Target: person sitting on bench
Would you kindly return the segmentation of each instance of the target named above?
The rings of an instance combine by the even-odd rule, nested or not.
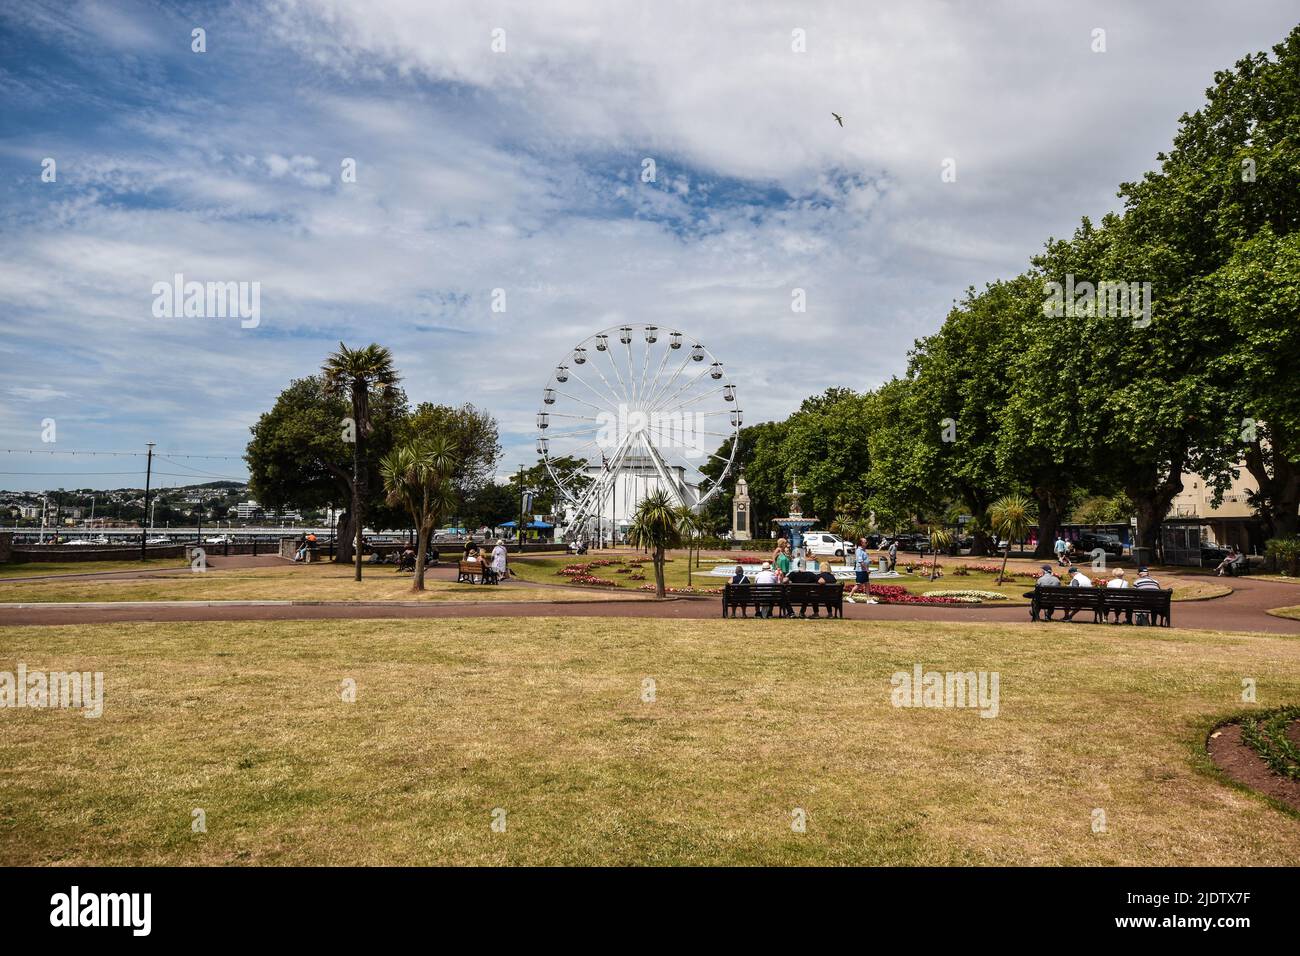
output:
[[[729,583],[733,585],[739,585],[751,583],[746,576],[742,565],[737,565],[735,569],[732,577]]]
[[[818,574],[808,570],[792,570],[786,577],[787,582],[791,584],[809,585],[818,583]],[[805,596],[798,615],[802,618],[806,616],[808,602]],[[813,602],[814,617],[818,615],[818,606],[814,597]],[[789,614],[793,617],[793,608],[789,605]]]
[[[1092,587],[1094,582],[1076,566],[1069,567],[1070,581],[1069,587]],[[1063,617],[1064,621],[1071,621],[1077,610],[1071,609],[1064,612]]]

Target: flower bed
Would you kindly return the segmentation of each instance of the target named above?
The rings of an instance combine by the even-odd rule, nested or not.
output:
[[[988,601],[1006,601],[1006,595],[995,591],[976,591],[970,588],[963,591],[926,591],[926,597],[955,597],[961,600]]]
[[[958,604],[963,602],[952,598],[942,597],[932,597],[914,594],[897,585],[871,585],[869,591],[871,596],[876,598],[883,603],[924,605],[931,604]]]
[[[716,595],[722,593],[722,588],[671,587],[666,585],[665,592],[675,594],[691,594]],[[654,592],[657,587],[653,584],[647,584],[639,587],[639,591]]]
[[[971,573],[986,574],[997,576],[1001,570],[1000,565],[974,565],[964,564],[957,567],[953,574],[965,575]],[[1005,574],[1005,578],[1021,578],[1036,579],[1041,575],[1041,571],[1008,570]]]

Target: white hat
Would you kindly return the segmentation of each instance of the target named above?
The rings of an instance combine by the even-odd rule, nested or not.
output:
[[[771,570],[772,566],[770,561],[764,561],[761,567],[761,570]]]

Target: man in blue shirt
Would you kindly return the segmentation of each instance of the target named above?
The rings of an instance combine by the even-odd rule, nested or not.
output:
[[[870,599],[870,556],[867,550],[867,543],[865,538],[859,538],[855,553],[855,583],[850,593],[855,594],[861,589]]]

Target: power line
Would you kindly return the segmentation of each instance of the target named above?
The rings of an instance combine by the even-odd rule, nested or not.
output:
[[[0,449],[0,453],[15,454],[46,454],[55,455],[59,454],[89,456],[123,456],[146,457],[148,452],[88,451],[72,451],[37,449],[7,449]],[[243,455],[215,455],[174,453],[168,452],[169,457],[178,458],[213,459],[228,460],[245,460]],[[159,451],[154,454],[161,456]]]

